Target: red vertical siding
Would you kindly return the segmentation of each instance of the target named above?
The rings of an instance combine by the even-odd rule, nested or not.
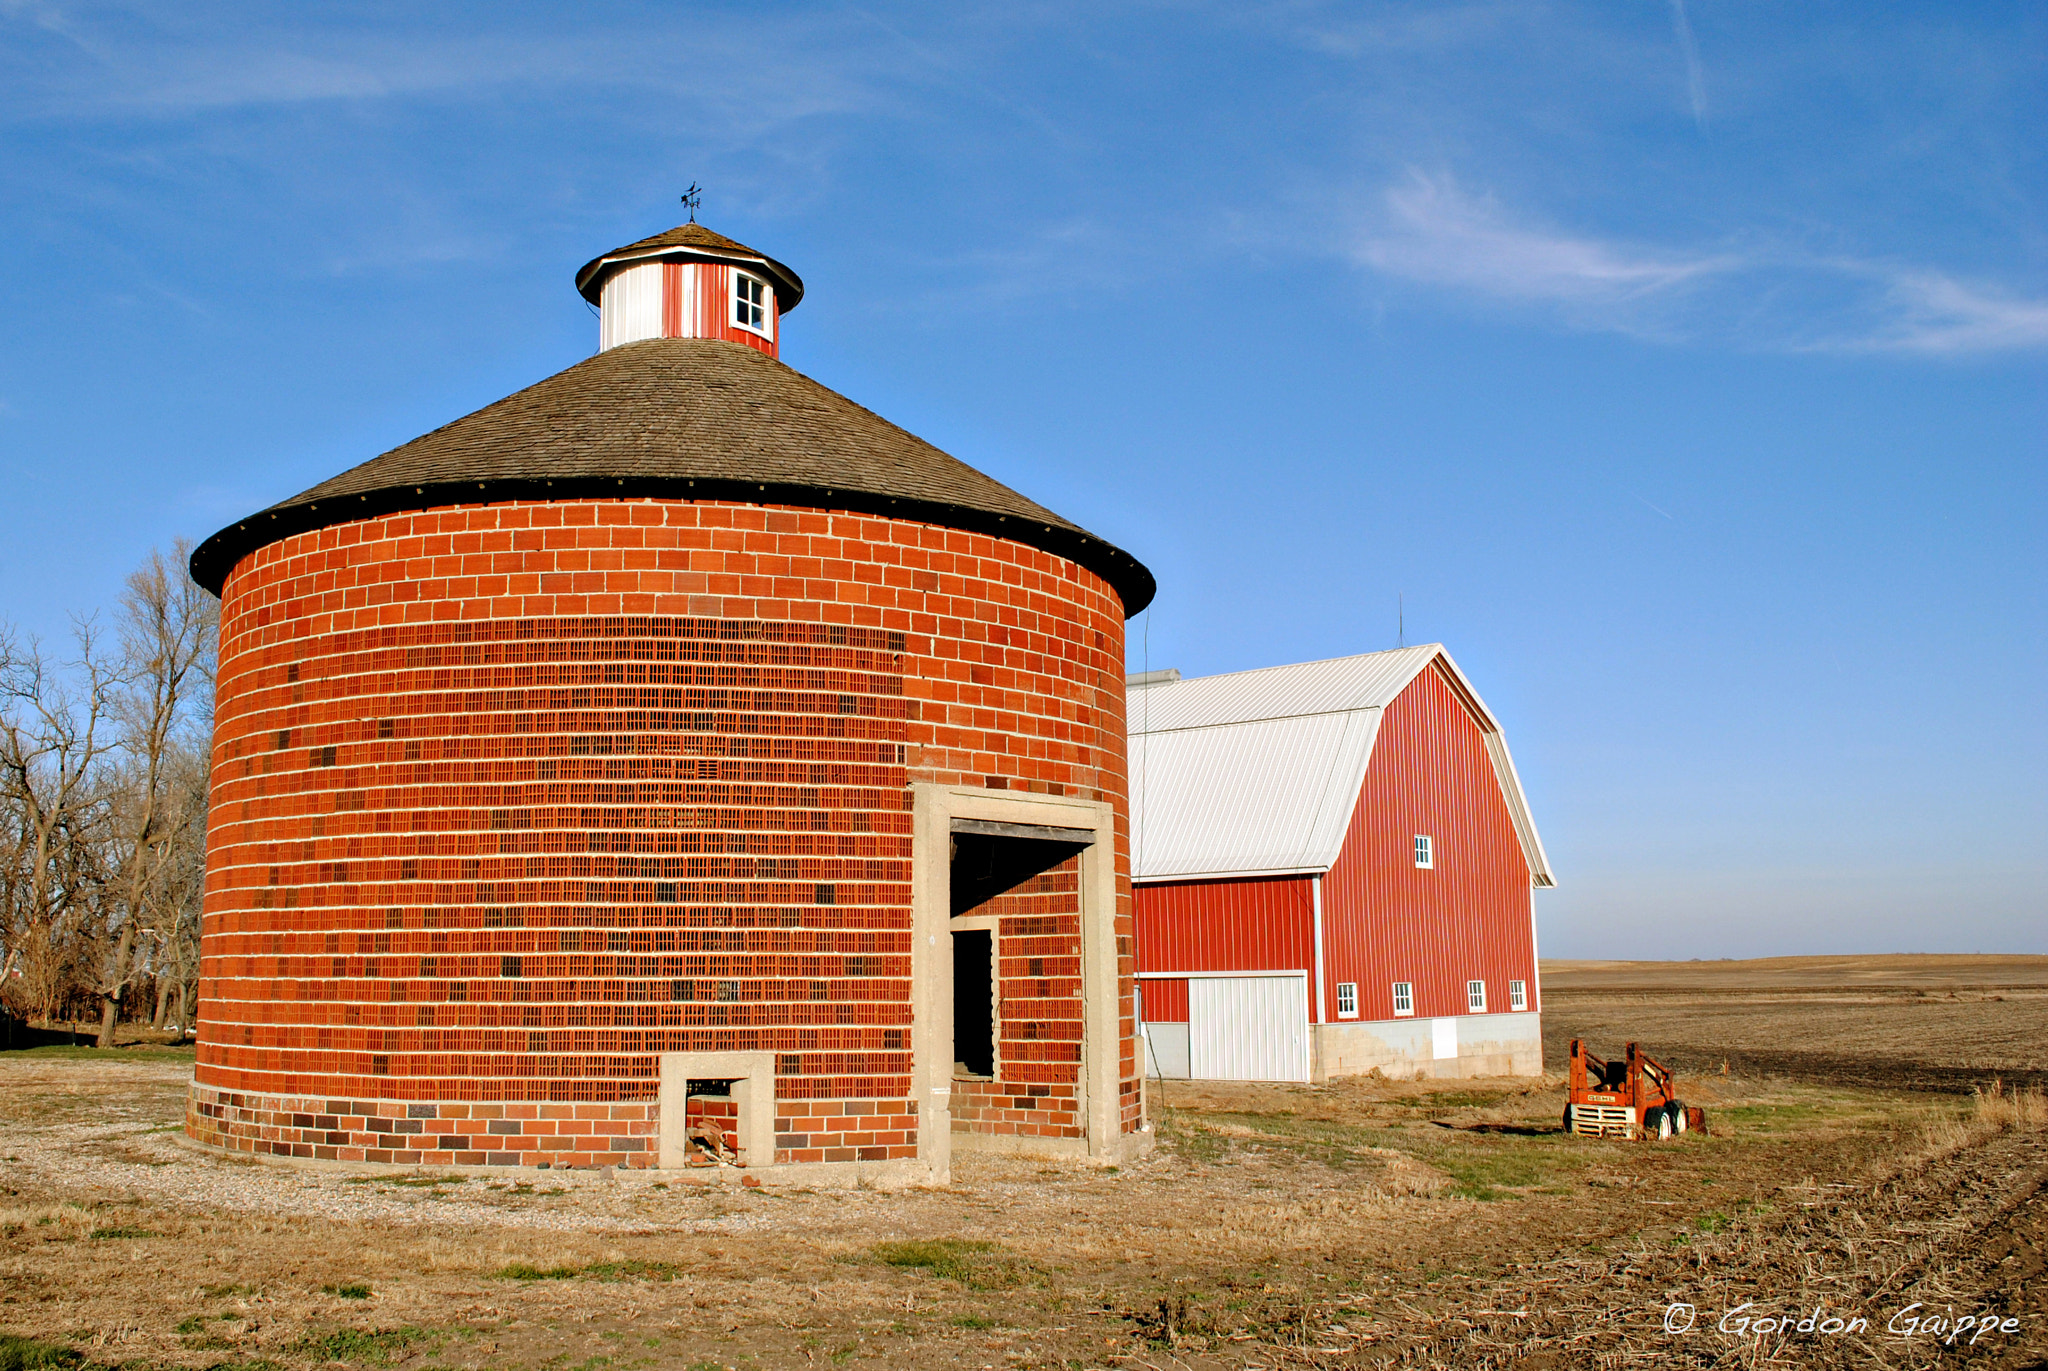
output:
[[[1323,889],[1327,1020],[1334,1020],[1334,983],[1353,980],[1359,987],[1359,1017],[1367,1020],[1392,1018],[1391,983],[1412,982],[1417,1018],[1467,1013],[1466,980],[1486,980],[1488,1012],[1507,1012],[1509,980],[1527,981],[1531,1009],[1537,1005],[1529,871],[1480,730],[1438,669],[1423,671],[1385,710],[1352,823]],[[1433,869],[1416,868],[1412,855],[1415,834],[1431,834],[1435,845]]]
[[[683,318],[683,304],[687,286],[686,275],[690,268],[680,263],[663,263],[662,268],[662,336],[668,338],[696,336],[685,330]]]
[[[1313,881],[1305,876],[1145,885],[1135,888],[1137,969],[1143,973],[1211,971],[1314,970]]]
[[[697,298],[698,320],[698,336],[708,338],[726,338],[731,331],[726,319],[731,286],[728,267],[708,264],[700,268],[699,287]]]
[[[732,267],[723,264],[670,262],[662,264],[661,330],[664,337],[716,338],[741,343],[777,357],[780,325],[779,298],[771,284],[767,306],[773,317],[770,339],[736,325],[732,317]],[[686,310],[688,283],[694,273],[697,288],[694,312]]]
[[[734,324],[732,314],[733,268],[725,265],[708,265],[703,267],[700,288],[701,336],[741,343],[774,356],[778,354],[777,342]],[[770,311],[774,310],[775,293],[771,287],[768,293]],[[772,328],[779,339],[779,318]]]
[[[1143,1019],[1149,1023],[1185,1023],[1189,1021],[1188,980],[1148,977],[1140,980],[1143,1002]]]

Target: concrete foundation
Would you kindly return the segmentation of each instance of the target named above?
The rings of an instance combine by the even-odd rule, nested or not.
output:
[[[1379,1072],[1396,1077],[1465,1078],[1483,1076],[1540,1076],[1543,1070],[1540,1016],[1535,1011],[1321,1024],[1312,1029],[1316,1080]]]

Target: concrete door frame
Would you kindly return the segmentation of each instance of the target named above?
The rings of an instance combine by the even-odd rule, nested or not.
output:
[[[950,888],[952,822],[958,819],[1089,830],[1096,840],[1080,854],[1080,910],[1083,1019],[1078,1103],[1085,1139],[1004,1139],[1017,1150],[1082,1156],[1107,1162],[1121,1159],[1130,1152],[1120,1133],[1118,964],[1114,923],[1116,903],[1114,807],[1108,803],[925,783],[913,783],[912,1002],[912,1086],[918,1106],[918,1156],[936,1185],[949,1183],[953,1140],[950,1100],[954,1055]]]

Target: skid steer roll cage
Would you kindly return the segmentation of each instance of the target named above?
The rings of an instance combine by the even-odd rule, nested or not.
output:
[[[1571,1040],[1568,1085],[1569,1130],[1575,1134],[1632,1138],[1658,1132],[1658,1119],[1677,1104],[1675,1078],[1671,1070],[1642,1051],[1638,1043],[1628,1042],[1622,1059],[1610,1060],[1593,1056],[1577,1038]]]

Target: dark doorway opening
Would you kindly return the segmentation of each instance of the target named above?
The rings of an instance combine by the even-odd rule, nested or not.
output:
[[[950,911],[956,917],[1062,863],[1094,843],[1095,836],[1092,830],[957,819],[952,821],[952,853],[950,879]]]
[[[951,821],[949,910],[955,918],[1063,863],[1095,842],[1093,830],[961,819]],[[954,1049],[955,1075],[992,1079],[996,1070],[997,934],[991,929],[963,929],[952,932]]]
[[[993,1077],[995,1052],[993,933],[988,930],[965,930],[953,932],[953,1009],[956,1075]]]

